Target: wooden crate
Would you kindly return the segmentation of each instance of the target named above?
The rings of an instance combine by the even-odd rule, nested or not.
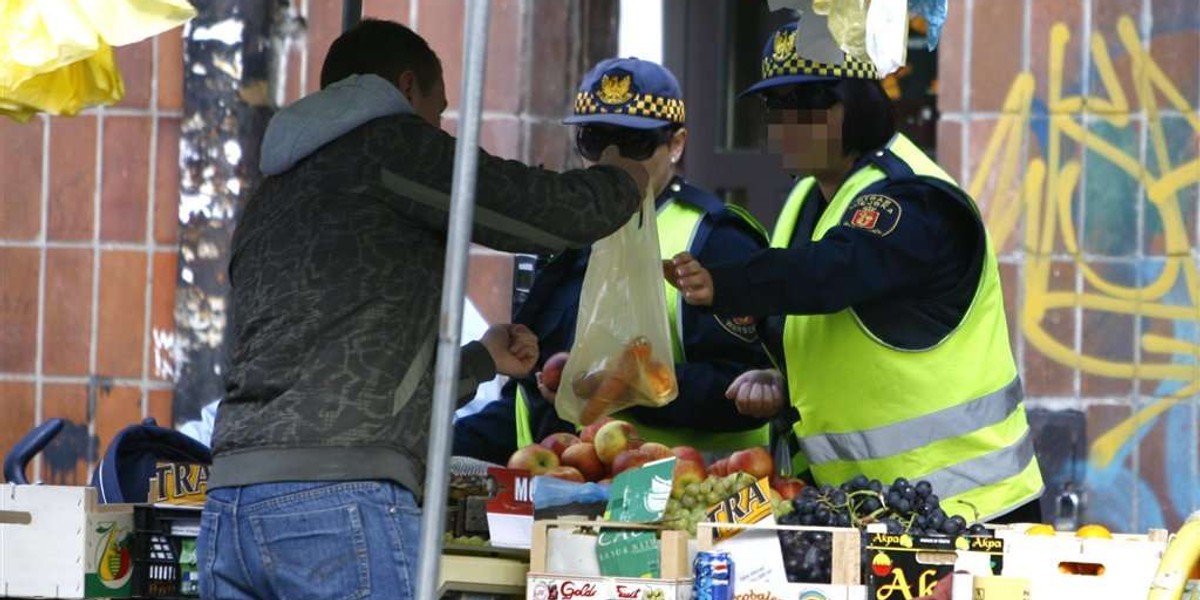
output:
[[[687,549],[688,536],[686,532],[666,529],[661,526],[593,520],[571,519],[536,521],[533,530],[532,545],[530,553],[530,573],[548,573],[548,555],[551,530],[563,529],[575,532],[586,530],[593,530],[597,533],[601,530],[621,530],[654,531],[659,533],[661,579],[677,579],[690,578],[692,571]],[[598,571],[594,573],[577,573],[582,576],[600,576]]]
[[[860,585],[862,572],[861,561],[861,533],[859,529],[805,526],[717,523],[699,523],[697,531],[700,550],[712,550],[715,546],[715,533],[717,529],[736,529],[770,531],[820,531],[830,533],[832,539],[831,584],[855,586]],[[733,555],[735,566],[738,558]]]

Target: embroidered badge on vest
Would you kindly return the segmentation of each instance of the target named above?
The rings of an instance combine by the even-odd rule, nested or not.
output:
[[[887,196],[876,194],[869,194],[854,199],[846,213],[843,225],[865,230],[881,236],[887,236],[895,229],[900,219],[902,211],[901,207],[897,201]]]
[[[723,329],[738,339],[748,343],[753,343],[758,340],[758,336],[755,318],[750,316],[740,317],[725,317],[714,315],[714,318]]]

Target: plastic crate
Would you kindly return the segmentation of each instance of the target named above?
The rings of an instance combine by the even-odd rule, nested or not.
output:
[[[199,531],[201,512],[198,508],[170,508],[138,505],[134,510],[134,527],[132,591],[134,598],[195,598],[199,597],[195,550],[195,541]]]

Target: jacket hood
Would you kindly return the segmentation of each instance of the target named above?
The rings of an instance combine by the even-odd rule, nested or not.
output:
[[[277,175],[290,169],[323,146],[370,121],[385,116],[400,114],[415,114],[414,109],[399,89],[379,76],[367,74],[351,76],[305,97],[276,113],[268,124],[261,147],[260,170],[267,176]]]

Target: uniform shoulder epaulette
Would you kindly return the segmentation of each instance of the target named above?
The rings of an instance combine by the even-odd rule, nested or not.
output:
[[[713,217],[721,217],[727,214],[727,207],[717,196],[705,190],[691,185],[682,179],[678,178],[669,185],[668,192],[672,198],[698,209]]]
[[[672,197],[702,211],[716,223],[732,222],[768,240],[770,238],[765,229],[762,225],[750,212],[739,206],[726,203],[713,194],[700,188],[691,185],[678,177],[671,185],[669,189]]]

